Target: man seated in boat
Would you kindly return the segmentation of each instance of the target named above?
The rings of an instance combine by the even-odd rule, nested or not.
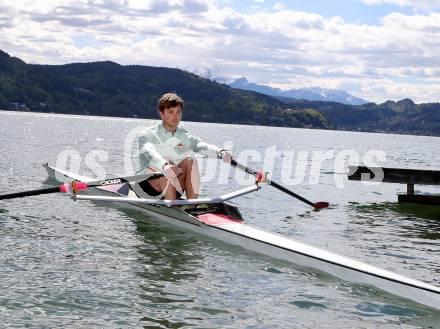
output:
[[[139,184],[145,193],[150,197],[161,197],[168,200],[175,200],[181,196],[184,191],[187,199],[197,199],[200,186],[200,175],[197,163],[193,157],[194,153],[202,151],[209,156],[214,156],[222,159],[226,162],[231,162],[231,154],[213,145],[206,143],[180,126],[184,104],[184,100],[174,93],[166,93],[158,100],[158,111],[162,122],[143,131],[139,136],[139,146],[140,168],[142,172],[162,172],[163,176],[156,178],[150,179]]]

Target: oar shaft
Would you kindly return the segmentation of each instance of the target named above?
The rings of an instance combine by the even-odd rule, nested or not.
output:
[[[75,181],[71,183],[65,183],[61,185],[38,189],[26,191],[12,193],[0,195],[0,200],[17,198],[37,195],[55,193],[59,192],[64,193],[75,193],[78,191],[90,188],[111,185],[143,181],[144,180],[161,176],[161,174],[157,173],[150,174],[131,176],[115,178],[108,179],[90,182],[89,183],[83,182],[79,182]]]
[[[315,207],[315,203],[312,202],[297,194],[281,185],[275,182],[271,181],[270,180],[270,185],[285,193],[290,195],[314,207]]]
[[[328,203],[324,202],[314,203],[297,194],[283,186],[282,185],[268,179],[267,178],[266,182],[277,189],[291,196],[296,198],[301,201],[308,204],[316,209],[328,207]],[[258,172],[239,163],[235,160],[231,158],[231,165],[244,171],[247,173],[255,176],[259,174]]]
[[[52,187],[48,188],[38,189],[30,191],[18,192],[0,195],[0,200],[17,198],[35,195],[46,194],[60,192],[60,188],[61,187],[57,186],[56,187]]]

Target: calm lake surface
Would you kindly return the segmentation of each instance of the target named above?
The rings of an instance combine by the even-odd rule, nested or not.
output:
[[[326,275],[309,272],[295,266],[202,237],[189,232],[167,227],[136,212],[107,207],[89,202],[74,202],[65,195],[44,195],[0,202],[0,324],[6,328],[88,327],[205,328],[440,328],[440,312],[369,287],[345,282]],[[301,183],[289,186],[297,193],[314,201],[330,201],[331,209],[315,212],[306,205],[268,186],[255,193],[234,200],[249,224],[288,236],[296,240],[440,286],[440,207],[403,206],[397,204],[397,193],[405,192],[407,186],[395,184],[366,185],[346,179],[347,171],[335,162],[335,158],[345,159],[347,154],[364,160],[371,150],[380,150],[384,161],[374,160],[379,166],[440,169],[440,138],[315,130],[186,122],[185,127],[207,141],[220,146],[233,144],[233,154],[241,157],[254,156],[249,164],[261,168],[265,152],[275,149],[283,155],[275,159],[273,169],[267,162],[266,167],[272,171],[274,180],[285,180],[287,167],[291,164],[291,184],[296,176]],[[126,137],[134,128],[150,126],[156,122],[152,120],[0,112],[0,193],[37,188],[50,184],[42,164],[68,164],[68,168],[89,175],[125,175]],[[220,163],[199,159],[205,181],[201,194],[216,196],[241,187],[244,178]],[[312,157],[330,151],[334,157],[323,161],[321,168],[315,166]],[[439,194],[439,187],[416,186],[416,190]],[[216,177],[209,179],[207,167],[217,163]],[[305,168],[305,178],[293,175]]]

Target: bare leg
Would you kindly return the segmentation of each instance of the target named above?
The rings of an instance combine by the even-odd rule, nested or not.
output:
[[[198,197],[200,186],[200,175],[197,162],[195,159],[186,158],[180,162],[178,166],[182,171],[182,175],[179,175],[177,183],[179,183],[181,188],[185,191],[187,199],[195,199]],[[149,181],[152,187],[158,191],[164,191],[164,198],[168,200],[176,200],[177,196],[177,191],[175,186],[168,181],[167,177],[163,176]]]
[[[187,199],[194,199],[198,198],[199,191],[200,187],[200,174],[198,169],[197,160],[193,159],[186,158],[180,162],[178,166],[181,168],[183,173],[178,178],[181,185],[185,191]]]

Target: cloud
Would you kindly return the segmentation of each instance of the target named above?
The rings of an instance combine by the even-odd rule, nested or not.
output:
[[[133,13],[137,12],[137,13],[142,15],[147,14],[162,14],[172,12],[178,12],[182,14],[200,13],[205,12],[209,9],[211,5],[211,1],[201,0],[173,0],[169,1],[157,0],[128,0],[126,5],[121,6],[125,10],[130,11]]]
[[[432,9],[439,8],[440,6],[440,0],[358,0],[368,5],[394,4],[395,5],[402,6],[407,6],[416,8],[427,9]]]
[[[119,63],[174,67],[204,67],[228,77],[246,76],[253,81],[286,88],[294,88],[317,85],[329,88],[337,88],[341,86],[356,86],[357,96],[378,102],[388,98],[410,97],[417,101],[435,101],[437,96],[440,61],[440,42],[438,36],[440,29],[440,13],[406,15],[399,13],[393,13],[383,18],[379,25],[371,25],[348,22],[339,17],[325,17],[315,13],[287,10],[280,6],[275,10],[243,13],[226,6],[220,7],[212,0],[139,0],[89,1],[56,0],[39,4],[28,0],[18,1],[4,0],[0,6],[0,37],[2,41],[1,49],[29,62],[50,63],[54,64],[84,61],[112,60]],[[379,86],[383,84],[383,88],[374,88],[369,85]]]
[[[83,28],[88,27],[92,28],[101,25],[107,25],[112,23],[111,19],[106,17],[92,17],[88,16],[84,17],[72,17],[61,15],[46,15],[42,14],[40,15],[33,15],[32,20],[39,22],[56,21],[65,26],[69,26]]]

